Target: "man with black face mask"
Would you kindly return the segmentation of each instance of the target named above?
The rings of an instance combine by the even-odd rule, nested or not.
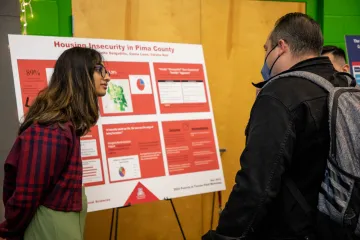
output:
[[[325,90],[308,80],[300,77],[282,77],[273,81],[268,81],[281,73],[296,71],[303,71],[316,74],[326,79],[336,86],[348,86],[347,81],[335,81],[335,71],[329,58],[320,56],[323,44],[323,38],[319,24],[305,14],[299,13],[291,13],[284,16],[277,21],[264,46],[265,54],[265,61],[261,71],[264,81],[255,85],[261,89],[253,106],[246,132],[246,146],[240,158],[241,168],[236,175],[235,184],[220,218],[216,231],[210,231],[202,238],[215,240],[230,239],[282,240],[309,239],[327,240],[336,239],[345,239],[346,232],[338,234],[331,231],[338,227],[331,224],[329,219],[318,220],[317,207],[318,197],[325,172],[326,161],[330,145],[327,102],[328,94]],[[304,209],[298,198],[289,187],[290,183],[306,201],[309,209]],[[325,236],[318,232],[320,228],[324,229],[330,236]]]

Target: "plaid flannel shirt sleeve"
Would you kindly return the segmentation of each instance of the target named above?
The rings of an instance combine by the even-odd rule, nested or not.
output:
[[[50,189],[51,183],[57,179],[53,179],[55,169],[63,168],[67,160],[67,157],[71,143],[71,139],[58,127],[56,128],[37,125],[33,125],[23,132],[18,138],[5,164],[5,174],[4,189],[7,189],[7,198],[4,194],[5,214],[5,221],[0,224],[0,237],[11,238],[21,235],[27,227],[44,197],[44,193]],[[15,180],[16,184],[8,182],[7,178]],[[11,196],[8,189],[13,189]],[[6,183],[13,185],[7,187]],[[12,175],[15,171],[16,177]]]

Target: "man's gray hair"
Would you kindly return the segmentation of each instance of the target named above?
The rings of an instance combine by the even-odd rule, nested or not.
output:
[[[285,41],[289,46],[291,52],[296,56],[301,56],[307,54],[314,54],[318,57],[321,53],[324,39],[321,30],[320,26],[317,22],[307,15],[302,13],[290,13],[280,18],[276,23],[273,31],[270,36],[270,40],[273,48],[275,47],[281,39]]]

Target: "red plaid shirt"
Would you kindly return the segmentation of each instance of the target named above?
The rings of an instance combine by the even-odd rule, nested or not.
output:
[[[11,239],[21,239],[27,227],[31,221],[38,207],[41,205],[54,210],[67,212],[71,211],[78,212],[82,210],[82,164],[80,156],[80,138],[76,136],[74,127],[69,122],[61,126],[57,125],[45,126],[34,124],[24,131],[16,140],[5,162],[5,175],[3,193],[3,199],[5,207],[5,221],[0,224],[0,237]]]

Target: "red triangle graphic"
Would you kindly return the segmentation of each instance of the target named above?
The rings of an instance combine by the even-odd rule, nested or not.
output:
[[[143,184],[139,182],[136,186],[126,202],[125,205],[132,205],[142,203],[155,201],[159,200],[153,193],[146,188]]]

